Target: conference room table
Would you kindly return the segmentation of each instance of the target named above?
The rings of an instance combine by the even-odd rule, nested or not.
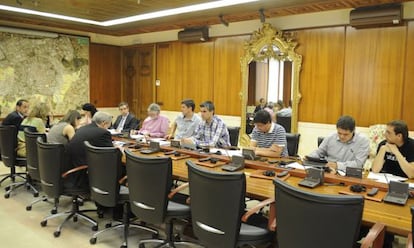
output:
[[[388,189],[388,184],[380,183],[364,178],[363,179],[347,177],[325,173],[325,184],[312,189],[304,187],[298,186],[298,182],[304,178],[306,174],[304,170],[296,169],[288,169],[279,166],[279,163],[275,163],[275,158],[267,161],[259,161],[245,160],[245,167],[243,171],[246,175],[246,194],[249,198],[261,200],[275,197],[273,181],[274,177],[264,176],[263,172],[267,170],[272,170],[277,173],[285,170],[289,170],[289,175],[283,178],[288,183],[304,190],[316,193],[337,195],[341,192],[347,191],[350,194],[358,194],[349,192],[349,185],[359,184],[364,185],[367,189],[367,191],[373,187],[377,187],[383,196]],[[414,199],[409,198],[407,203],[403,206],[394,204],[386,203],[382,201],[365,199],[363,215],[363,225],[371,226],[375,223],[383,223],[386,227],[386,231],[397,235],[406,236],[411,232],[411,218],[410,206],[414,205]],[[195,164],[201,157],[213,157],[218,159],[223,162],[228,162],[231,160],[230,156],[202,153],[195,151],[184,149],[174,148],[167,146],[163,146],[161,150],[166,151],[175,150],[180,153],[181,158],[174,155],[164,155],[164,151],[149,155],[140,154],[139,149],[130,148],[133,152],[140,156],[168,156],[173,158],[173,175],[175,179],[183,181],[188,181],[188,175],[186,161],[191,159]],[[291,162],[298,161],[297,158],[279,158],[278,161]],[[215,167],[204,167],[209,170],[222,171],[221,166]],[[366,191],[359,194],[366,195]]]

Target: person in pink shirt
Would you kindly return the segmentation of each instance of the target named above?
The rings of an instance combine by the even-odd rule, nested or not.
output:
[[[155,103],[151,103],[147,109],[148,113],[148,117],[143,121],[141,129],[137,132],[140,134],[151,137],[164,137],[167,135],[169,126],[169,120],[166,116],[160,115],[160,106]]]

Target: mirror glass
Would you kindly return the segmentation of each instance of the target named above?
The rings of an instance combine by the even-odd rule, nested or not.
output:
[[[286,128],[287,132],[297,133],[297,112],[300,99],[299,86],[299,75],[302,59],[301,55],[297,54],[294,50],[298,44],[293,41],[292,33],[285,33],[273,27],[268,23],[264,23],[261,28],[253,33],[250,40],[246,42],[244,49],[244,55],[241,59],[241,67],[243,84],[242,91],[242,120],[240,134],[240,145],[247,146],[251,143],[248,135],[254,127],[253,120],[255,110],[258,110],[259,101],[263,98],[267,108],[272,110],[274,114],[274,120]]]

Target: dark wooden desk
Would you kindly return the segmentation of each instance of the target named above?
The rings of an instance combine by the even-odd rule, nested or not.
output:
[[[402,206],[368,200],[365,200],[363,216],[363,223],[367,225],[371,225],[378,222],[384,223],[387,227],[387,231],[398,235],[405,236],[411,231],[411,219],[410,206],[414,204],[414,199],[409,199],[406,205]],[[271,179],[265,179],[249,176],[257,170],[266,170],[271,169],[277,171],[281,171],[286,169],[276,167],[266,162],[254,161],[246,161],[246,167],[244,171],[246,174],[246,193],[249,197],[261,200],[268,198],[274,197],[274,186]],[[377,183],[368,179],[358,179],[325,174],[325,182],[336,184],[342,182],[346,186],[333,185],[335,186],[321,186],[311,189],[300,187],[303,189],[324,194],[336,194],[350,185],[357,183],[365,185],[369,188],[376,187],[380,188],[380,190],[387,191],[387,184]],[[173,160],[173,174],[175,178],[185,181],[188,181],[188,176],[187,167],[185,163],[186,159]],[[304,170],[290,170],[291,177],[286,180],[289,183],[297,187],[299,181],[305,176]],[[192,155],[191,160],[196,161],[198,157],[211,156],[227,161],[230,159],[226,156],[201,154],[193,151],[179,149],[180,153]],[[221,171],[220,167],[214,168],[207,168],[212,170]],[[162,152],[150,156],[164,156]],[[168,150],[173,148],[164,148]]]

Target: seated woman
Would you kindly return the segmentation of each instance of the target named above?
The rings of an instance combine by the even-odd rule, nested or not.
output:
[[[49,106],[44,103],[37,103],[31,110],[28,116],[22,121],[21,125],[24,126],[30,126],[36,128],[37,133],[45,133],[46,129],[45,125],[47,120],[47,116],[49,115],[50,111],[50,110]],[[24,131],[19,131],[18,134],[18,140],[17,155],[20,157],[26,157],[26,148]]]
[[[63,117],[61,121],[53,126],[48,133],[47,138],[48,142],[51,143],[56,143],[67,144],[72,138],[75,134],[75,129],[79,126],[81,119],[82,118],[80,113],[76,110],[69,110],[65,116]]]
[[[147,111],[148,111],[148,117],[143,121],[142,128],[137,132],[144,135],[145,135],[149,137],[165,137],[167,134],[169,126],[169,121],[167,117],[160,115],[160,107],[157,103],[153,103],[151,104],[150,104]]]
[[[81,112],[83,116],[83,118],[81,121],[79,126],[78,127],[84,126],[89,124],[92,123],[92,118],[97,111],[96,107],[92,104],[90,103],[86,103],[82,105]]]

